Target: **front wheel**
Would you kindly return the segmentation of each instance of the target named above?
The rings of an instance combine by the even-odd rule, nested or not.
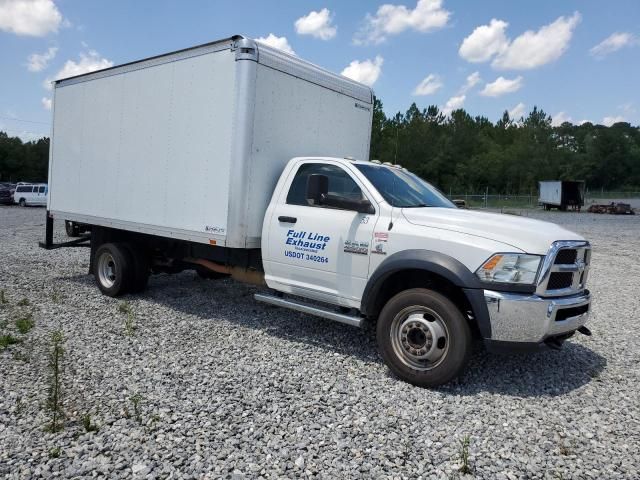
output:
[[[377,325],[377,340],[383,359],[392,372],[403,380],[420,387],[434,387],[447,383],[459,375],[468,362],[471,346],[471,332],[467,321],[458,308],[446,297],[432,290],[416,288],[399,293],[389,300],[380,313]]]

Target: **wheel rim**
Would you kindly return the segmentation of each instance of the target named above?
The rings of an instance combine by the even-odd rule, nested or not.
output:
[[[106,288],[111,288],[115,284],[116,278],[116,267],[114,259],[112,255],[108,252],[104,252],[100,257],[98,263],[98,271],[100,283]]]
[[[402,310],[393,320],[390,331],[391,343],[395,354],[406,366],[419,371],[428,371],[438,366],[446,357],[449,347],[449,334],[446,324],[440,315],[433,310],[423,306],[414,306]]]

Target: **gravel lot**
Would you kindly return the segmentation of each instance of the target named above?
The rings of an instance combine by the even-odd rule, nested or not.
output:
[[[117,300],[102,296],[87,273],[88,248],[64,249],[47,252],[36,247],[44,232],[44,209],[0,207],[0,285],[8,302],[0,306],[0,335],[11,334],[22,341],[0,351],[0,475],[10,478],[75,477],[102,474],[117,478],[293,478],[317,476],[323,478],[640,478],[640,341],[638,333],[640,258],[640,215],[627,217],[533,211],[524,213],[562,224],[585,235],[594,245],[590,287],[596,299],[590,324],[594,337],[575,336],[560,350],[521,356],[491,356],[478,347],[468,371],[457,383],[432,391],[413,387],[389,375],[378,354],[373,333],[256,303],[252,298],[255,289],[227,281],[203,281],[191,272],[153,277],[146,293]],[[63,387],[64,430],[52,434],[45,430],[51,418],[46,406],[49,387],[51,335],[57,328],[64,332]],[[461,474],[461,439],[468,437],[471,474]],[[27,333],[19,334],[14,320],[32,314],[36,325]],[[87,413],[100,430],[86,433],[82,419]]]

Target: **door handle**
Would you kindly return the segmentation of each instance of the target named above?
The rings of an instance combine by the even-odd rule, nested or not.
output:
[[[297,221],[297,218],[288,216],[279,216],[278,219],[279,222],[289,223],[293,223],[294,225]]]

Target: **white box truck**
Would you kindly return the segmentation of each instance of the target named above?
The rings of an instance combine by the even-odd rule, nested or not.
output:
[[[243,37],[236,37],[55,82],[49,182],[50,188],[44,248],[53,249],[88,242],[91,248],[90,269],[101,291],[110,297],[146,289],[150,274],[193,270],[208,278],[228,277],[268,287],[255,296],[257,300],[356,326],[375,320],[380,351],[388,367],[401,378],[419,386],[441,385],[458,375],[468,362],[472,338],[482,339],[489,348],[528,350],[545,345],[556,348],[577,331],[586,334],[591,297],[586,285],[590,255],[588,241],[553,224],[516,217],[459,210],[431,185],[400,166],[368,160],[373,97],[370,88]],[[53,243],[54,218],[86,225],[91,235],[61,244]]]

